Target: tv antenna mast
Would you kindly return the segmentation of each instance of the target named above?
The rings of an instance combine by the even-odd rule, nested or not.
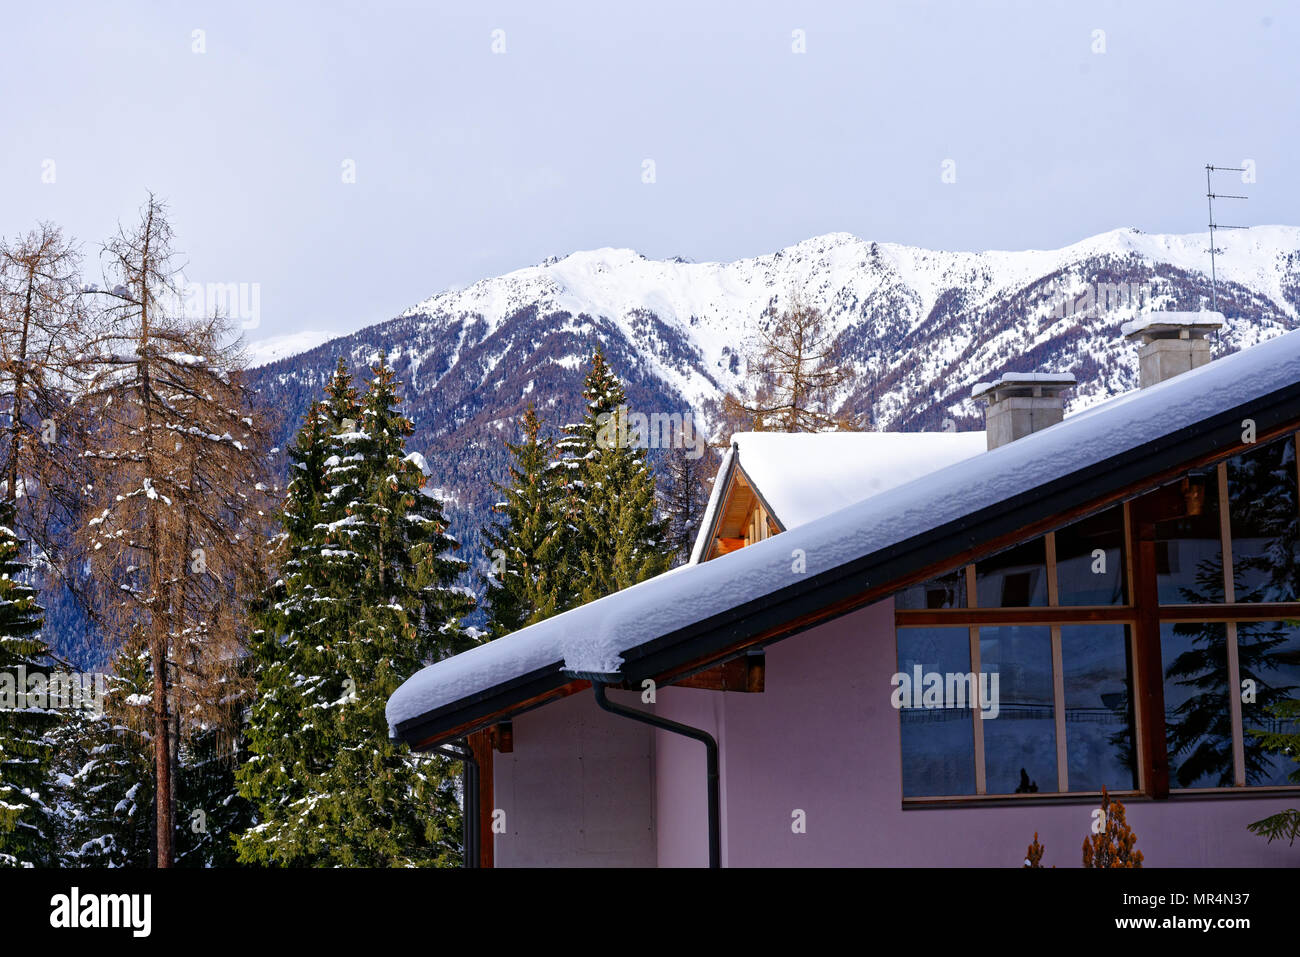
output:
[[[1218,167],[1206,164],[1207,198],[1209,213],[1209,227],[1212,287],[1212,310],[1217,312],[1217,283],[1215,258],[1216,254],[1214,234],[1216,229],[1244,229],[1248,226],[1220,224],[1215,222],[1213,204],[1216,199],[1247,200],[1246,196],[1227,194],[1217,194],[1213,191],[1211,175],[1216,172],[1246,172],[1246,168],[1224,167]]]

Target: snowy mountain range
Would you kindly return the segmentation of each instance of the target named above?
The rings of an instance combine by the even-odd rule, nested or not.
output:
[[[744,349],[793,297],[823,308],[856,375],[839,401],[870,416],[880,430],[934,429],[950,417],[962,428],[981,428],[982,414],[969,398],[971,385],[1007,371],[1072,372],[1080,381],[1070,406],[1080,408],[1137,385],[1135,348],[1120,337],[1119,327],[1141,311],[1209,308],[1211,296],[1208,234],[1154,235],[1130,228],[1113,230],[1057,250],[946,252],[864,240],[843,232],[820,236],[764,256],[722,264],[649,259],[627,248],[578,252],[432,296],[388,321],[272,361],[254,371],[258,383],[293,428],[341,354],[360,370],[385,349],[407,387],[409,413],[417,424],[414,447],[427,455],[437,484],[480,518],[506,461],[501,440],[515,437],[512,422],[530,400],[554,427],[581,415],[579,395],[586,358],[598,342],[628,386],[630,406],[645,412],[700,412],[745,377]],[[1216,347],[1231,352],[1300,325],[1300,227],[1264,226],[1217,236],[1218,307],[1230,320]]]

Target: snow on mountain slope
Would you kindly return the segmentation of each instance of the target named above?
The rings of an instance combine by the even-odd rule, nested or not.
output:
[[[335,337],[334,333],[315,330],[308,330],[245,342],[242,347],[246,355],[249,367],[259,367],[292,355],[303,353]]]
[[[796,296],[825,310],[839,333],[866,332],[877,342],[927,333],[931,375],[982,345],[986,323],[939,324],[935,312],[959,298],[961,312],[973,320],[1049,278],[1072,273],[1031,304],[1037,320],[1052,313],[1053,295],[1081,293],[1090,281],[1150,282],[1155,288],[1154,306],[1171,308],[1182,290],[1168,290],[1161,303],[1162,272],[1209,278],[1208,235],[1151,235],[1120,228],[1057,250],[945,252],[863,240],[843,232],[816,237],[766,256],[726,263],[697,263],[651,260],[631,250],[607,248],[578,252],[431,297],[408,309],[402,316],[450,325],[471,316],[481,319],[485,338],[522,309],[607,320],[621,331],[653,373],[694,405],[733,385],[743,368],[730,360],[771,314]],[[1297,321],[1295,296],[1300,233],[1297,227],[1266,226],[1219,237],[1218,277],[1226,291],[1235,284],[1264,302],[1279,330]],[[658,362],[652,334],[636,318],[649,313],[697,350],[703,361],[692,369]],[[1026,352],[1054,337],[1022,326],[996,342],[996,352],[1012,359],[1012,342]],[[862,370],[875,377],[888,376],[891,360],[868,347],[859,357]],[[1103,317],[1109,329],[1137,312],[1131,309]],[[1240,346],[1260,338],[1252,329],[1235,329]],[[882,418],[895,421],[904,410],[887,402]],[[1089,277],[1088,264],[1105,273],[1105,279]]]

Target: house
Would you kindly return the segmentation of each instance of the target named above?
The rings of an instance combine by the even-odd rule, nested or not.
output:
[[[402,684],[387,706],[391,732],[417,749],[465,757],[473,864],[674,866],[965,865],[1018,866],[1035,831],[1047,849],[1045,864],[1076,865],[1103,787],[1123,799],[1148,866],[1293,865],[1295,850],[1252,835],[1246,825],[1300,801],[1292,760],[1263,750],[1253,731],[1287,729],[1270,707],[1300,693],[1300,498],[1296,451],[1300,417],[1300,331],[1209,363],[1215,313],[1160,313],[1124,327],[1140,350],[1141,388],[1064,417],[1069,376],[1007,375],[973,390],[988,407],[983,449],[971,437],[738,436],[716,483],[706,524],[690,564],[431,666]]]

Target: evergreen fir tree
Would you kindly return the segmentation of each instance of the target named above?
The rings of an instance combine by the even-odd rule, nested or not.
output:
[[[240,795],[256,806],[259,823],[236,838],[241,861],[303,865],[324,863],[324,857],[309,851],[304,840],[314,802],[313,784],[330,766],[336,754],[333,709],[343,696],[343,681],[336,663],[340,635],[345,633],[350,604],[335,595],[339,582],[333,578],[339,558],[331,546],[332,526],[344,513],[327,475],[341,460],[338,435],[353,432],[362,410],[342,359],[326,390],[326,401],[312,406],[290,452],[294,471],[280,518],[284,530],[275,544],[281,561],[281,577],[257,620],[250,642],[255,687],[246,730],[247,760],[235,774]]]
[[[645,445],[629,432],[625,390],[597,348],[583,388],[587,412],[582,422],[564,427],[566,435],[556,446],[561,455],[558,468],[565,477],[570,506],[565,563],[578,574],[550,582],[556,611],[594,600],[663,572],[669,564],[665,522],[657,516],[654,476],[647,463]]]
[[[68,771],[63,794],[67,829],[66,863],[76,866],[105,867],[148,867],[154,865],[154,808],[153,755],[150,731],[153,679],[143,635],[137,635],[121,648],[114,659],[101,715],[74,714],[67,723],[62,761]]]
[[[474,607],[470,592],[455,583],[468,564],[450,555],[459,545],[450,537],[440,501],[424,491],[427,479],[423,457],[406,452],[405,442],[415,429],[400,411],[394,372],[382,356],[373,371],[357,430],[339,436],[349,452],[328,469],[332,495],[342,490],[351,496],[336,527],[350,574],[337,580],[335,594],[354,612],[339,646],[338,665],[347,694],[335,711],[336,760],[323,777],[314,809],[321,825],[315,836],[334,862],[345,866],[451,865],[459,862],[460,814],[456,794],[455,765],[442,757],[416,757],[389,737],[385,709],[390,694],[425,663],[463,651],[473,642],[461,631],[460,618]]]
[[[454,584],[468,566],[447,554],[456,548],[439,501],[427,493],[423,458],[404,449],[413,426],[400,412],[393,371],[382,358],[360,406],[341,362],[316,421],[305,426],[295,451],[297,470],[285,509],[281,592],[254,643],[258,695],[250,716],[249,760],[239,772],[240,791],[258,804],[259,822],[238,840],[240,860],[351,866],[399,866],[456,863],[459,850],[459,812],[453,766],[445,758],[417,758],[389,739],[384,706],[399,684],[429,661],[464,650],[470,642],[458,621],[474,605],[468,591]]]
[[[500,637],[553,614],[550,583],[564,554],[561,531],[564,521],[563,490],[556,481],[556,472],[549,467],[554,445],[541,435],[541,424],[531,403],[522,418],[523,440],[517,444],[506,442],[513,460],[509,468],[509,483],[495,486],[504,498],[493,507],[500,518],[484,531],[485,551],[492,572],[485,577],[488,637]]]
[[[21,579],[28,567],[22,557],[23,545],[11,529],[14,513],[13,505],[0,502],[0,865],[23,866],[49,866],[56,862],[58,850],[57,820],[52,801],[51,770],[54,755],[51,733],[59,715],[42,696],[31,698],[26,692],[36,690],[29,680],[34,676],[48,677],[48,650],[40,636],[44,614],[34,591]]]

